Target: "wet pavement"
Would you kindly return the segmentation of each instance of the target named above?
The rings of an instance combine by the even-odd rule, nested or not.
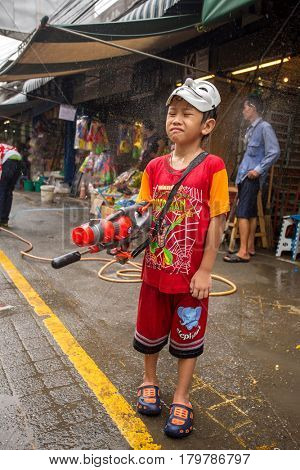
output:
[[[204,353],[198,361],[192,387],[191,399],[195,412],[195,432],[187,439],[176,441],[167,438],[162,431],[171,401],[176,379],[176,361],[165,348],[158,363],[162,396],[165,404],[161,418],[141,418],[155,444],[167,449],[298,449],[300,440],[299,377],[300,349],[300,265],[278,260],[270,253],[260,252],[248,265],[231,265],[222,262],[222,253],[218,257],[214,272],[235,282],[239,289],[235,295],[211,298],[208,328]],[[45,326],[45,316],[38,315],[0,264],[0,305],[9,305],[14,308],[0,310],[0,449],[130,449],[130,444],[116,422],[73,363]],[[131,407],[135,408],[135,394],[142,377],[143,357],[132,348],[139,284],[119,284],[102,281],[96,276],[101,264],[96,262],[78,263],[56,272],[49,264],[21,258],[19,251],[25,247],[18,241],[0,231],[0,248],[55,314],[85,353],[105,375]],[[16,193],[11,218],[12,230],[34,243],[34,254],[51,258],[73,249],[69,242],[69,228],[88,220],[88,211],[84,204],[69,200],[63,205],[41,206],[38,194]],[[216,282],[215,289],[223,290],[224,286]]]

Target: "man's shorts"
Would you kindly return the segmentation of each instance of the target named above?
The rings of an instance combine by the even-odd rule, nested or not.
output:
[[[153,354],[159,352],[167,343],[170,338],[169,350],[172,355],[178,358],[191,358],[199,356],[203,353],[205,332],[207,320],[208,306],[208,299],[199,300],[192,297],[190,293],[169,294],[160,292],[157,288],[149,285],[143,282],[141,288],[139,301],[137,321],[135,335],[133,344],[135,349],[145,354]]]
[[[259,178],[253,179],[249,179],[247,176],[238,186],[238,200],[236,212],[236,218],[243,218],[248,219],[257,217],[257,197],[260,187]]]

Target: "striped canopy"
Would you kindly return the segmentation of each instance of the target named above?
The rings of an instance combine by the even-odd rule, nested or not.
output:
[[[146,2],[134,9],[129,13],[119,19],[118,21],[131,21],[140,19],[153,18],[157,18],[161,17],[165,14],[167,10],[177,4],[181,0],[159,0],[161,1],[153,0],[147,0]]]
[[[199,0],[199,13],[156,17],[163,14],[181,0],[148,0],[117,22],[90,24],[80,24],[64,25],[48,24],[45,20],[42,26],[36,30],[20,51],[17,59],[6,63],[0,70],[0,81],[10,81],[59,76],[83,72],[95,68],[104,62],[102,61],[134,53],[139,54],[145,52],[155,54],[199,35],[197,25],[218,21],[228,15],[232,19],[232,13],[252,3],[254,0],[203,0]]]

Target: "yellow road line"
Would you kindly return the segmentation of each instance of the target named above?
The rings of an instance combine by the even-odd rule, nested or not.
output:
[[[80,345],[47,304],[41,298],[38,294],[5,254],[0,249],[0,263],[15,285],[25,298],[29,304],[33,307],[36,314],[41,317],[46,316],[43,322],[57,343],[96,396],[131,447],[136,450],[141,450],[160,449],[161,447],[153,442],[153,438],[140,418],[138,418],[134,410],[100,369]]]

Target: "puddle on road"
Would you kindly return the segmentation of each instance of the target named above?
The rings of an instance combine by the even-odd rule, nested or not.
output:
[[[0,395],[0,421],[1,425],[0,430],[0,450],[17,450],[21,449],[23,450],[36,448],[33,434],[26,422],[26,417],[17,398],[12,395]]]

